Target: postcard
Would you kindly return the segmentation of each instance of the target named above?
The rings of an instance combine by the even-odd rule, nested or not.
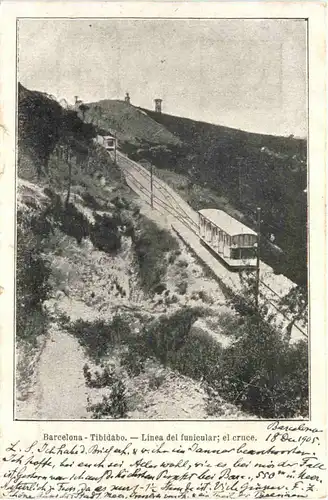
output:
[[[34,2],[4,1],[1,6],[1,267],[1,498],[131,499],[202,498],[325,498],[327,494],[327,428],[326,245],[326,4],[321,2]]]

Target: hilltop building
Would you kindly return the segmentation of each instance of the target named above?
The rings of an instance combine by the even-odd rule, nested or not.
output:
[[[75,101],[74,104],[74,110],[77,111],[78,111],[80,106],[83,102],[82,100],[78,99],[78,96],[74,96]]]
[[[155,105],[155,112],[160,113],[162,112],[162,99],[156,98],[158,99],[154,99]]]

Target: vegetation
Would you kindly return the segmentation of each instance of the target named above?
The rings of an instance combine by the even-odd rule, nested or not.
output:
[[[92,227],[90,238],[92,242],[98,249],[107,253],[113,253],[119,250],[121,246],[121,235],[119,227],[120,221],[119,217],[115,216],[111,216],[105,215],[100,216],[96,214],[96,218],[95,223]]]
[[[18,211],[16,328],[17,338],[33,342],[46,331],[48,319],[42,303],[50,296],[50,266],[45,256],[46,245],[50,235],[58,231],[75,238],[78,243],[88,237],[99,250],[112,254],[120,249],[123,236],[131,237],[141,285],[146,293],[162,295],[159,300],[166,306],[180,302],[176,294],[170,294],[164,282],[167,265],[176,261],[181,273],[176,292],[184,296],[188,286],[181,276],[189,264],[183,259],[178,259],[180,251],[175,238],[139,213],[125,197],[114,191],[115,186],[122,186],[119,173],[106,154],[92,142],[96,129],[91,123],[83,123],[75,112],[63,109],[50,97],[40,93],[30,92],[19,86],[19,174],[33,180],[33,167],[37,177],[53,187],[43,190],[50,200],[36,212],[33,199],[26,213]],[[245,278],[242,296],[231,296],[230,301],[238,319],[231,321],[223,318],[220,327],[221,333],[234,337],[234,343],[225,349],[206,333],[191,328],[196,319],[205,314],[204,309],[184,307],[169,315],[164,315],[152,321],[143,320],[141,333],[133,333],[130,316],[116,315],[111,320],[79,321],[70,323],[68,318],[57,318],[66,329],[75,335],[92,361],[99,365],[105,356],[115,349],[119,351],[122,366],[131,377],[144,372],[147,360],[153,359],[205,384],[212,405],[218,395],[248,411],[267,418],[290,418],[308,415],[308,385],[307,346],[302,342],[290,347],[288,337],[276,326],[265,307],[255,307],[253,282]],[[293,311],[295,321],[304,317],[306,309],[306,286],[302,276],[301,253],[305,237],[300,228],[305,215],[303,199],[297,194],[304,179],[302,160],[305,154],[302,143],[266,137],[266,150],[262,151],[263,139],[241,133],[203,124],[194,127],[181,121],[177,131],[188,148],[170,133],[171,145],[138,142],[139,152],[134,150],[135,154],[148,156],[152,162],[170,161],[172,168],[187,175],[189,179],[201,184],[211,181],[218,192],[227,191],[232,200],[239,197],[239,169],[249,168],[247,189],[251,187],[250,203],[255,205],[262,196],[267,201],[263,211],[268,222],[269,203],[273,203],[271,225],[285,218],[286,224],[280,235],[282,243],[298,248],[291,255],[297,264],[293,268],[302,286],[296,287],[282,300],[281,306]],[[128,410],[128,399],[124,382],[109,365],[93,373],[87,364],[83,370],[87,387],[109,389],[102,402],[88,406],[93,418],[125,418]],[[101,176],[112,181],[113,192],[101,188]],[[79,209],[79,202],[72,200],[75,193],[81,204],[93,210],[92,217],[87,217],[88,211]],[[197,296],[207,305],[213,300],[201,289]],[[87,120],[90,115],[91,105],[80,110]],[[236,138],[240,140],[239,161],[235,155]],[[124,297],[125,290],[116,282],[117,293]],[[154,387],[160,386],[163,376],[151,382]],[[282,173],[293,152],[293,162]],[[291,209],[292,200],[288,193],[294,194],[295,207]],[[93,212],[101,209],[109,211],[106,215]],[[199,138],[199,130],[203,130],[202,143]],[[219,165],[220,177],[213,165]],[[202,157],[204,161],[204,171],[201,167]]]
[[[17,248],[16,259],[17,264],[16,283],[16,334],[18,339],[22,339],[34,343],[39,335],[45,333],[48,321],[47,316],[42,306],[43,302],[48,298],[50,291],[49,276],[50,278],[50,267],[48,261],[44,258],[43,251],[44,240],[50,232],[50,227],[45,220],[38,220],[34,215],[26,216],[18,210],[17,219]]]
[[[115,315],[109,323],[102,320],[92,321],[77,320],[77,321],[69,326],[70,332],[76,336],[82,347],[84,347],[89,357],[99,362],[102,357],[107,354],[110,349],[120,344],[125,343],[130,339],[131,333],[130,325],[128,320],[125,316]]]
[[[268,237],[274,233],[276,243],[286,252],[284,258],[278,265],[277,258],[272,255],[273,247],[265,246],[265,257],[270,265],[275,265],[278,272],[283,273],[299,285],[306,285],[307,275],[306,265],[307,249],[307,198],[304,190],[307,184],[307,167],[306,162],[307,150],[306,141],[301,139],[270,136],[250,133],[169,115],[155,113],[148,110],[144,110],[152,120],[156,121],[177,137],[181,142],[175,145],[170,144],[160,145],[144,141],[141,146],[125,145],[126,152],[135,159],[145,159],[160,168],[165,168],[186,176],[189,181],[189,186],[198,185],[204,188],[210,187],[216,195],[227,197],[232,205],[244,214],[246,223],[255,228],[255,215],[257,206],[261,206],[263,219],[262,230],[263,235]]]
[[[94,212],[94,222],[90,222],[89,220],[74,204],[63,202],[61,197],[51,189],[45,188],[44,192],[49,197],[51,201],[40,215],[39,225],[43,221],[49,221],[50,225],[52,229],[57,228],[64,233],[75,238],[78,243],[81,243],[82,239],[89,237],[94,246],[100,250],[110,254],[114,253],[121,248],[121,235],[131,236],[134,230],[132,222],[130,218],[124,215],[123,211],[115,207],[111,215],[107,214],[100,215]],[[119,198],[111,200],[119,206],[124,203],[124,199]],[[92,199],[93,204],[97,201]]]
[[[203,314],[202,310],[185,308],[168,317],[164,316],[144,328],[140,335],[129,342],[129,350],[124,359],[124,364],[130,373],[136,375],[143,371],[146,359],[153,357],[183,374],[198,380],[203,380],[207,387],[212,405],[216,394],[232,403],[240,405],[243,410],[249,411],[265,418],[289,418],[308,415],[308,387],[307,344],[303,342],[290,346],[281,333],[270,321],[263,309],[254,314],[251,303],[246,308],[244,299],[240,299],[239,306],[235,298],[235,307],[239,312],[239,318],[233,323],[224,321],[220,328],[225,335],[233,335],[237,340],[225,350],[214,338],[203,332],[197,331],[190,334],[191,326],[196,318]]]
[[[139,268],[140,284],[147,293],[158,293],[158,286],[161,282],[165,274],[167,266],[167,259],[168,253],[178,248],[177,240],[166,230],[160,228],[152,221],[142,216],[139,225],[139,229],[133,236],[133,241],[137,263]]]
[[[88,365],[89,364],[84,364],[83,370],[85,381],[87,386],[93,388],[100,388],[112,385],[115,377],[115,370],[107,366],[104,367],[102,373],[96,371],[93,377],[92,374]]]
[[[63,109],[58,102],[49,96],[41,92],[29,91],[20,84],[18,85],[18,130],[20,161],[22,158],[22,153],[25,152],[29,154],[36,165],[38,178],[48,173],[50,155],[54,152],[56,145],[61,144],[67,161],[70,148],[77,154],[86,154],[89,149],[81,144],[81,142],[91,146],[92,138],[96,136],[96,129],[90,124],[84,123],[77,115],[75,111]]]
[[[30,91],[19,84],[18,96],[18,172],[20,177],[34,182],[50,183],[51,188],[62,192],[65,191],[67,204],[71,201],[71,196],[74,187],[77,187],[95,198],[99,198],[104,205],[113,197],[99,185],[99,181],[102,177],[110,182],[113,187],[118,184],[122,187],[122,178],[119,170],[105,150],[94,142],[97,132],[95,126],[81,120],[76,111],[62,108],[52,97],[40,92]]]
[[[126,389],[123,381],[118,379],[113,383],[110,394],[109,396],[103,396],[102,402],[91,405],[88,406],[87,411],[92,412],[92,417],[95,419],[100,419],[103,417],[111,417],[117,419],[122,418],[126,418],[127,414],[128,407],[126,395]]]
[[[50,198],[50,202],[41,215],[40,219],[51,221],[52,231],[55,227],[64,233],[75,238],[78,243],[81,243],[82,239],[87,237],[90,233],[90,224],[87,218],[76,208],[74,204],[63,202],[60,196],[52,190],[47,187],[44,191],[46,195]]]
[[[308,295],[307,288],[303,286],[294,286],[289,292],[289,293],[282,298],[279,305],[282,311],[287,312],[287,314],[292,315],[292,318],[287,328],[287,335],[286,339],[290,340],[292,328],[295,322],[299,322],[307,324],[308,302]]]

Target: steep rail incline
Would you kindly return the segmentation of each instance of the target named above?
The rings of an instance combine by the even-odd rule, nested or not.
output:
[[[156,210],[168,217],[173,229],[211,270],[221,282],[231,289],[237,292],[240,290],[240,280],[238,274],[228,269],[217,259],[200,243],[198,235],[198,214],[169,186],[165,182],[153,175],[153,205]],[[268,304],[271,311],[275,313],[277,321],[286,325],[291,322],[291,317],[281,310],[279,306],[279,301],[295,284],[283,275],[276,276],[270,267],[261,261],[260,299]],[[151,176],[149,171],[120,152],[117,152],[117,163],[124,173],[128,186],[150,205],[151,202]],[[292,341],[307,338],[307,325],[295,322],[292,328]]]

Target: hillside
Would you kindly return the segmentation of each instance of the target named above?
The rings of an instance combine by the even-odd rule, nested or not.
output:
[[[290,156],[297,154],[303,159],[306,155],[306,140],[291,137],[284,137],[248,132],[241,130],[223,126],[162,113],[157,113],[151,110],[140,108],[150,117],[158,123],[164,126],[172,133],[185,143],[192,144],[195,150],[202,150],[204,140],[208,147],[211,143],[214,146],[227,147],[231,143],[243,145],[247,142],[247,146],[259,149],[263,147],[276,152],[280,154],[283,159],[284,154]]]
[[[72,157],[76,158],[78,162],[82,162],[94,148],[92,139],[96,136],[96,130],[93,125],[84,123],[78,116],[75,111],[63,109],[58,102],[45,94],[37,91],[31,91],[25,88],[19,82],[18,87],[18,129],[19,175],[24,176],[35,175],[39,177],[43,174],[49,173],[49,161],[52,154],[56,153],[57,157],[61,153],[62,159]],[[29,167],[23,163],[31,159]]]
[[[217,319],[232,315],[218,284],[206,276],[202,268],[173,234],[167,221],[153,213],[132,194],[105,150],[93,142],[94,129],[92,125],[83,123],[75,112],[65,110],[45,94],[28,90],[19,85],[17,233],[16,336],[16,417],[28,419],[133,418],[207,418],[211,416],[239,418],[250,418],[238,407],[217,395],[210,397],[198,371],[193,373],[174,357],[176,350],[174,337],[184,336],[179,342],[184,356],[194,356],[194,342],[216,347],[218,354],[222,351],[220,343],[213,340],[213,336],[230,344],[231,334],[222,335]],[[162,340],[151,346],[146,339],[155,332]],[[198,322],[205,310],[209,318]],[[167,342],[168,335],[172,335],[171,346]]]
[[[225,198],[223,209],[229,204],[233,207],[232,216],[238,211],[242,213],[244,221],[255,229],[256,207],[260,206],[262,210],[262,235],[268,239],[272,233],[275,238],[275,242],[285,253],[284,258],[278,263],[272,254],[273,247],[268,244],[264,245],[265,259],[279,272],[284,274],[300,285],[305,286],[307,281],[307,269],[306,265],[307,253],[307,197],[304,190],[307,186],[307,145],[305,140],[256,134],[170,115],[156,113],[148,110],[143,110],[152,118],[181,140],[182,145],[173,147],[168,145],[161,147],[145,143],[138,150],[132,146],[125,146],[125,151],[135,159],[145,159],[159,168],[168,169],[187,178],[191,187],[196,186],[211,190],[212,194],[207,199]],[[187,199],[196,209],[213,206],[213,201],[197,201],[197,194]]]
[[[134,160],[147,162],[163,170],[164,179],[168,170],[183,179],[187,189],[182,189],[181,194],[195,210],[202,208],[218,208],[226,211],[256,230],[256,209],[261,206],[262,214],[261,233],[262,237],[261,258],[279,274],[283,274],[305,289],[307,285],[307,177],[307,145],[305,140],[289,137],[280,137],[258,134],[137,108],[123,101],[104,100],[97,103],[89,103],[84,117],[85,121],[97,127],[98,133],[116,133],[121,149]],[[180,182],[169,173],[172,187],[179,189]]]
[[[162,125],[150,117],[146,112],[123,101],[115,100],[102,100],[96,103],[87,103],[88,109],[85,115],[85,121],[94,123],[100,130],[108,131],[112,130],[116,132],[118,139],[122,142],[128,142],[135,145],[141,144],[143,142],[149,142],[155,144],[165,144],[175,146],[180,144],[180,140],[176,137]]]
[[[285,418],[308,414],[307,364],[307,347],[305,342],[289,345],[282,328],[265,321],[265,312],[254,315],[249,294],[229,301],[220,286],[173,232],[169,221],[131,192],[118,168],[104,149],[92,141],[97,131],[93,125],[84,123],[75,112],[65,110],[47,95],[25,89],[19,86],[19,126],[16,273],[16,419],[115,419],[119,418],[166,419],[244,419],[258,417]]]

